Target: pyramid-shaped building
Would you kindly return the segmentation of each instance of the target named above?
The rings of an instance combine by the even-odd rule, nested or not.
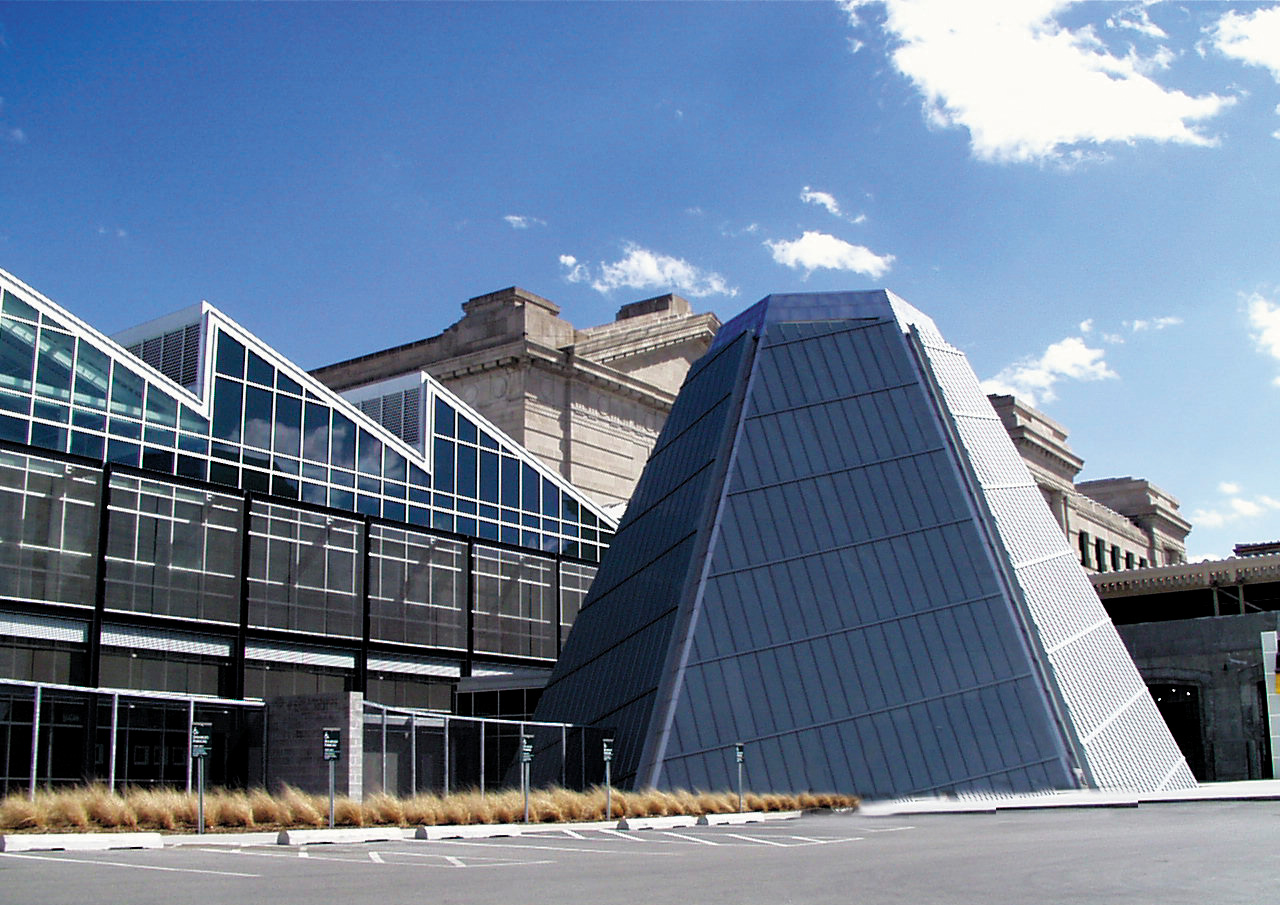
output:
[[[777,791],[840,790],[878,797],[937,792],[1023,791],[1088,787],[1145,791],[1193,786],[1195,781],[1103,608],[962,354],[946,343],[930,319],[887,291],[771,295],[723,326],[709,352],[692,367],[537,710],[537,717],[609,727],[615,732],[614,776],[625,786],[724,788],[734,783],[736,744],[743,743],[749,787]]]

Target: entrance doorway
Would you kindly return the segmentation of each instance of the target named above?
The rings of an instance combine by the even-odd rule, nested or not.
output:
[[[1183,754],[1195,778],[1199,781],[1208,780],[1205,762],[1199,688],[1195,685],[1160,683],[1148,686],[1157,707],[1166,722],[1173,737]]]

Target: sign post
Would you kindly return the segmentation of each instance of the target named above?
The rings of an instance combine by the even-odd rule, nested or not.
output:
[[[521,780],[524,803],[524,823],[529,823],[530,814],[529,801],[530,766],[532,758],[532,736],[521,734],[520,739],[520,750]]]
[[[744,753],[744,744],[740,742],[735,744],[735,751],[737,766],[738,804],[738,813],[743,812],[743,775]]]
[[[329,786],[329,827],[333,828],[335,824],[335,800],[336,770],[337,762],[341,755],[341,728],[327,727],[322,729],[322,749],[323,759],[327,762]]]
[[[602,744],[602,750],[605,773],[606,801],[605,820],[612,820],[611,797],[611,764],[613,753],[613,738],[604,738]]]
[[[204,816],[205,762],[211,747],[211,736],[212,724],[208,722],[191,722],[191,756],[197,760],[198,791],[197,834],[203,834],[205,822]]]

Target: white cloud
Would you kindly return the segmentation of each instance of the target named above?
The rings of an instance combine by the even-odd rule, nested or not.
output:
[[[643,289],[669,289],[696,298],[714,295],[737,296],[738,288],[729,286],[723,275],[702,269],[682,259],[651,251],[633,243],[624,245],[625,257],[611,263],[600,262],[594,277],[590,268],[571,255],[561,255],[559,261],[566,270],[565,277],[570,282],[590,282],[591,287],[602,294],[620,288]]]
[[[1104,362],[1104,350],[1089,347],[1082,337],[1067,337],[1048,346],[1042,355],[1024,359],[1009,366],[981,384],[983,391],[988,394],[1011,394],[1033,406],[1056,399],[1055,384],[1064,379],[1086,381],[1112,379],[1119,376]]]
[[[827,192],[813,189],[805,185],[799,197],[802,202],[821,206],[831,214],[850,223],[859,224],[866,222],[866,214],[851,216],[844,212],[835,197]]]
[[[1079,329],[1082,334],[1086,334],[1092,331],[1093,325],[1093,319],[1092,318],[1082,321],[1079,325]]]
[[[800,238],[788,241],[765,241],[765,245],[770,248],[774,261],[794,269],[806,270],[806,276],[819,269],[853,271],[877,279],[889,270],[894,259],[894,255],[879,255],[864,246],[852,244],[831,235],[815,231],[805,231]]]
[[[1168,37],[1167,33],[1157,25],[1151,21],[1145,5],[1137,5],[1120,11],[1106,20],[1107,27],[1118,29],[1130,29],[1153,39],[1163,39]]]
[[[835,216],[839,217],[843,216],[839,204],[832,194],[823,191],[813,190],[808,186],[804,186],[799,199],[806,203],[819,205]]]
[[[972,152],[981,160],[998,162],[1057,161],[1076,162],[1096,156],[1099,144],[1144,140],[1206,146],[1217,142],[1198,126],[1235,102],[1233,98],[1209,94],[1194,96],[1158,85],[1148,74],[1167,65],[1172,57],[1166,47],[1142,57],[1131,47],[1123,57],[1108,50],[1092,27],[1068,28],[1054,18],[1073,4],[1063,0],[987,0],[976,14],[974,5],[950,0],[883,0],[885,29],[897,42],[891,53],[893,65],[924,94],[926,120],[938,127],[962,127],[969,131]],[[874,0],[845,0],[851,23],[858,26],[857,10]]]
[[[589,269],[582,264],[572,255],[563,254],[559,256],[559,261],[562,267],[566,268],[565,278],[568,282],[575,283],[585,282],[590,279]]]
[[[1258,293],[1254,293],[1246,301],[1246,312],[1250,326],[1254,329],[1253,339],[1260,349],[1272,357],[1280,360],[1280,304],[1269,301]]]
[[[1276,80],[1280,82],[1280,6],[1273,6],[1246,14],[1230,11],[1220,18],[1210,30],[1214,48],[1225,55],[1249,65],[1267,68]]]
[[[1268,512],[1280,510],[1280,501],[1266,495],[1260,495],[1250,498],[1241,497],[1242,487],[1234,482],[1223,482],[1218,485],[1218,490],[1226,497],[1209,508],[1202,508],[1192,511],[1189,517],[1194,525],[1206,528],[1220,528],[1232,522],[1256,518]]]
[[[546,221],[539,218],[530,216],[509,214],[503,217],[504,221],[514,229],[527,229],[533,226],[546,226]]]
[[[1177,316],[1163,316],[1149,319],[1138,319],[1131,321],[1125,321],[1124,325],[1134,332],[1142,332],[1148,330],[1154,330],[1159,331],[1171,326],[1176,326],[1183,323],[1182,318]]]
[[[97,234],[101,236],[112,235],[121,239],[128,237],[127,231],[119,227],[109,228],[102,225],[97,226]]]
[[[29,138],[23,129],[15,127],[8,129],[4,132],[4,136],[7,141],[14,144],[25,144]]]

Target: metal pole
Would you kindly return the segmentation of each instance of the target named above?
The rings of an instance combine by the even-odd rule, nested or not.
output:
[[[526,759],[525,752],[526,740],[525,727],[522,722],[519,727],[521,775],[521,780],[524,803],[524,823],[529,823],[530,810],[529,805],[529,763]]]
[[[336,759],[328,759],[328,766],[329,794],[329,828],[334,828],[335,824],[335,804],[336,782]]]
[[[485,747],[486,743],[485,734],[486,721],[480,721],[480,755],[479,759],[480,777],[480,790],[482,799],[485,794]]]
[[[410,713],[410,725],[411,785],[411,793],[416,795],[418,790],[417,777],[417,749],[416,726],[416,713]]]
[[[744,807],[743,800],[743,763],[739,759],[737,766],[738,792],[738,812],[741,813]]]
[[[443,717],[443,795],[447,797],[450,793],[450,744],[449,721],[448,717]]]
[[[560,752],[561,758],[561,787],[567,786],[567,728],[563,724],[561,728]]]
[[[611,760],[606,760],[604,764],[605,770],[606,800],[605,820],[612,820],[611,795]]]
[[[388,712],[384,705],[382,709],[381,724],[381,787],[380,791],[385,794],[387,785],[387,716]]]
[[[205,768],[205,757],[201,756],[198,760],[198,782],[199,786],[198,797],[198,819],[197,834],[203,834],[205,825],[204,812]]]
[[[109,774],[109,785],[112,792],[116,790],[116,767],[117,753],[118,711],[119,697],[118,693],[113,693],[112,700],[110,739],[109,749],[110,753]]]
[[[52,775],[54,767],[54,737],[53,728],[52,724],[49,729],[45,734],[47,738],[46,769],[45,784],[46,790],[51,791],[52,787]]]
[[[192,760],[193,756],[192,745],[192,736],[193,732],[195,703],[194,699],[189,699],[187,732],[188,748],[186,786],[186,790],[189,795],[192,790]]]
[[[42,697],[42,687],[38,685],[34,689],[32,729],[30,757],[29,792],[29,798],[34,800],[36,790],[38,765],[40,716]]]

